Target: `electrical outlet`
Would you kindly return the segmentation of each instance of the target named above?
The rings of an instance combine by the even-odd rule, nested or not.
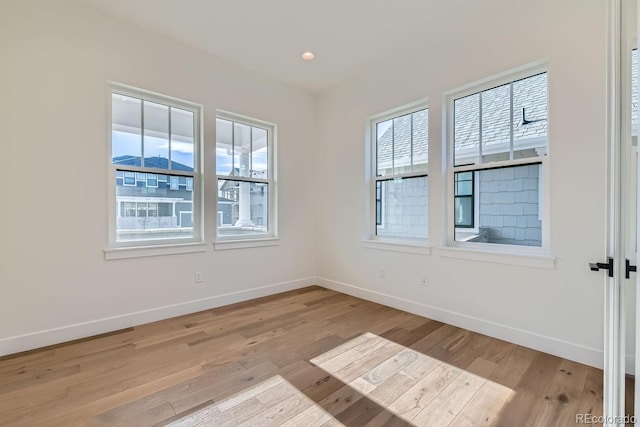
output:
[[[195,277],[194,279],[195,283],[199,283],[203,282],[203,272],[201,271],[196,271],[195,273]]]
[[[382,280],[385,276],[385,270],[384,268],[380,268],[379,273],[379,278],[382,278]]]
[[[426,275],[421,275],[419,280],[419,284],[422,286],[427,286],[427,279]]]

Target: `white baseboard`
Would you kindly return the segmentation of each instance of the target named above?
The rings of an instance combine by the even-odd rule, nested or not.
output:
[[[445,323],[523,346],[602,369],[604,360],[603,351],[516,328],[490,321],[434,307],[386,294],[319,277],[315,283],[320,286],[343,293],[395,308]]]
[[[311,277],[265,286],[167,306],[72,325],[40,331],[28,334],[0,339],[0,356],[7,355],[106,333],[134,326],[196,312],[261,297],[297,289],[316,284],[316,277]]]

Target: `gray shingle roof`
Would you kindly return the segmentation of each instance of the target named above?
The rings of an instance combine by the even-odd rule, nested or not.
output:
[[[511,91],[513,91],[513,135],[514,147],[519,142],[530,139],[543,137],[547,136],[547,74],[543,73],[454,100],[454,135],[456,160],[466,157],[477,156],[481,134],[483,151],[489,151],[499,144],[508,144],[510,140]],[[482,117],[482,134],[480,130],[480,117]],[[547,142],[541,141],[539,146],[545,146]]]
[[[391,119],[378,124],[378,130],[383,133],[377,140],[378,170],[392,168],[392,155],[395,168],[411,166],[413,159],[413,165],[426,164],[428,160],[428,109],[424,109],[418,111]]]
[[[511,137],[510,91],[513,91],[513,132],[514,148],[529,142],[536,147],[546,147],[548,105],[547,100],[547,73],[542,73],[482,92],[482,101],[479,93],[460,98],[455,100],[454,135],[456,159],[478,156],[480,137],[480,115],[482,115],[482,132],[483,152],[503,152],[506,146],[507,153]],[[378,124],[378,130],[383,134],[377,139],[378,171],[392,167],[392,155],[395,168],[411,165],[411,135],[413,118],[413,164],[426,163],[428,159],[428,109],[417,112],[398,117]],[[637,84],[634,89],[637,95]]]

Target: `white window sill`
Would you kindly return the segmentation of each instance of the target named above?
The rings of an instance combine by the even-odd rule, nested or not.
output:
[[[126,247],[112,248],[104,249],[104,254],[105,260],[111,260],[135,258],[183,254],[201,252],[206,252],[207,248],[207,244],[203,242],[196,242],[194,243],[185,243],[169,244],[148,246]]]
[[[484,248],[480,249],[465,247],[440,247],[438,250],[439,254],[444,257],[494,263],[540,268],[551,269],[555,268],[555,262],[556,258],[552,255],[511,251],[502,249],[493,251]]]
[[[260,247],[275,246],[279,245],[280,238],[271,237],[273,238],[248,239],[244,240],[220,240],[214,242],[214,250],[228,250],[249,248]]]
[[[431,255],[431,248],[426,241],[385,240],[378,239],[374,240],[370,239],[365,239],[363,242],[365,248],[379,250],[426,255]]]

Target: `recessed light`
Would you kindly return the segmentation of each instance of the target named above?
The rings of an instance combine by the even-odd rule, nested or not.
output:
[[[305,52],[301,54],[302,58],[303,59],[307,61],[313,60],[315,56],[312,52],[308,51]]]

